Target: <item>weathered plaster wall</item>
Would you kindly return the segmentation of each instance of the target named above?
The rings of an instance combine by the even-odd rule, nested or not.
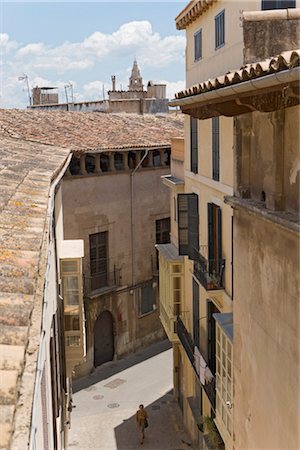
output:
[[[300,13],[299,9],[291,9],[283,10],[276,10],[264,11],[254,14],[246,14],[243,21],[244,53],[244,60],[245,64],[266,59],[288,50],[299,48],[300,42]]]
[[[248,195],[255,200],[261,201],[264,193],[268,204],[270,198],[281,191],[284,200],[282,209],[294,213],[299,211],[300,168],[299,139],[299,107],[295,106],[282,111],[280,116],[276,113],[265,113],[255,112],[241,116],[237,118],[240,136],[237,152],[238,163],[237,168],[237,189],[241,186],[247,186]],[[280,126],[282,130],[282,134],[276,132]],[[280,154],[275,148],[278,143]]]
[[[300,445],[300,409],[299,322],[299,274],[297,270],[299,266],[299,237],[277,225],[240,210],[235,210],[234,227],[235,268],[234,277],[235,292],[234,305],[234,414],[235,448],[258,448],[262,449],[279,448],[297,449]]]

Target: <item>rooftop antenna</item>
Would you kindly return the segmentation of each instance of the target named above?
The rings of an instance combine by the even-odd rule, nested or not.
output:
[[[19,82],[20,81],[24,81],[26,82],[28,95],[29,103],[30,107],[32,104],[32,99],[31,99],[29,83],[28,76],[26,74],[22,74],[24,75],[18,77]]]
[[[103,100],[105,100],[105,91],[104,84],[103,82],[102,89]]]
[[[70,93],[71,101],[73,104],[74,102],[73,85],[72,84],[69,80],[69,83],[65,85],[64,86],[65,89],[66,103],[69,103],[68,89],[70,89]]]

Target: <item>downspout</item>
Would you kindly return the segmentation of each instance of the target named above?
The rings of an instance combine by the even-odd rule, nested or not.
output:
[[[135,224],[134,203],[134,182],[133,184],[134,178],[133,180],[134,175],[145,159],[148,155],[149,151],[148,148],[140,161],[133,171],[130,173],[130,177],[131,199],[131,251],[132,259],[131,257],[132,265],[132,286],[133,290],[136,282],[135,279]]]

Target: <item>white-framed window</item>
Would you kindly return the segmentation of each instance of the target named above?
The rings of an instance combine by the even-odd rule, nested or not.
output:
[[[232,344],[230,340],[218,324],[216,324],[216,415],[217,421],[221,422],[222,428],[226,430],[230,437],[232,437],[232,408],[233,394],[232,371]]]

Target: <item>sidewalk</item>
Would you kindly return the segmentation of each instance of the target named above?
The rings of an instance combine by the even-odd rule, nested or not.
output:
[[[108,363],[100,367],[90,376],[73,384],[75,392],[73,399],[76,408],[72,411],[71,428],[69,438],[69,450],[75,450],[96,449],[101,450],[128,450],[140,448],[151,450],[182,450],[191,449],[190,441],[183,429],[181,413],[177,404],[173,399],[172,392],[172,350],[168,349],[169,343],[164,341],[136,354],[131,355],[119,361]],[[144,404],[149,416],[149,426],[146,430],[146,437],[143,446],[140,445],[135,422],[135,413],[140,403]]]

